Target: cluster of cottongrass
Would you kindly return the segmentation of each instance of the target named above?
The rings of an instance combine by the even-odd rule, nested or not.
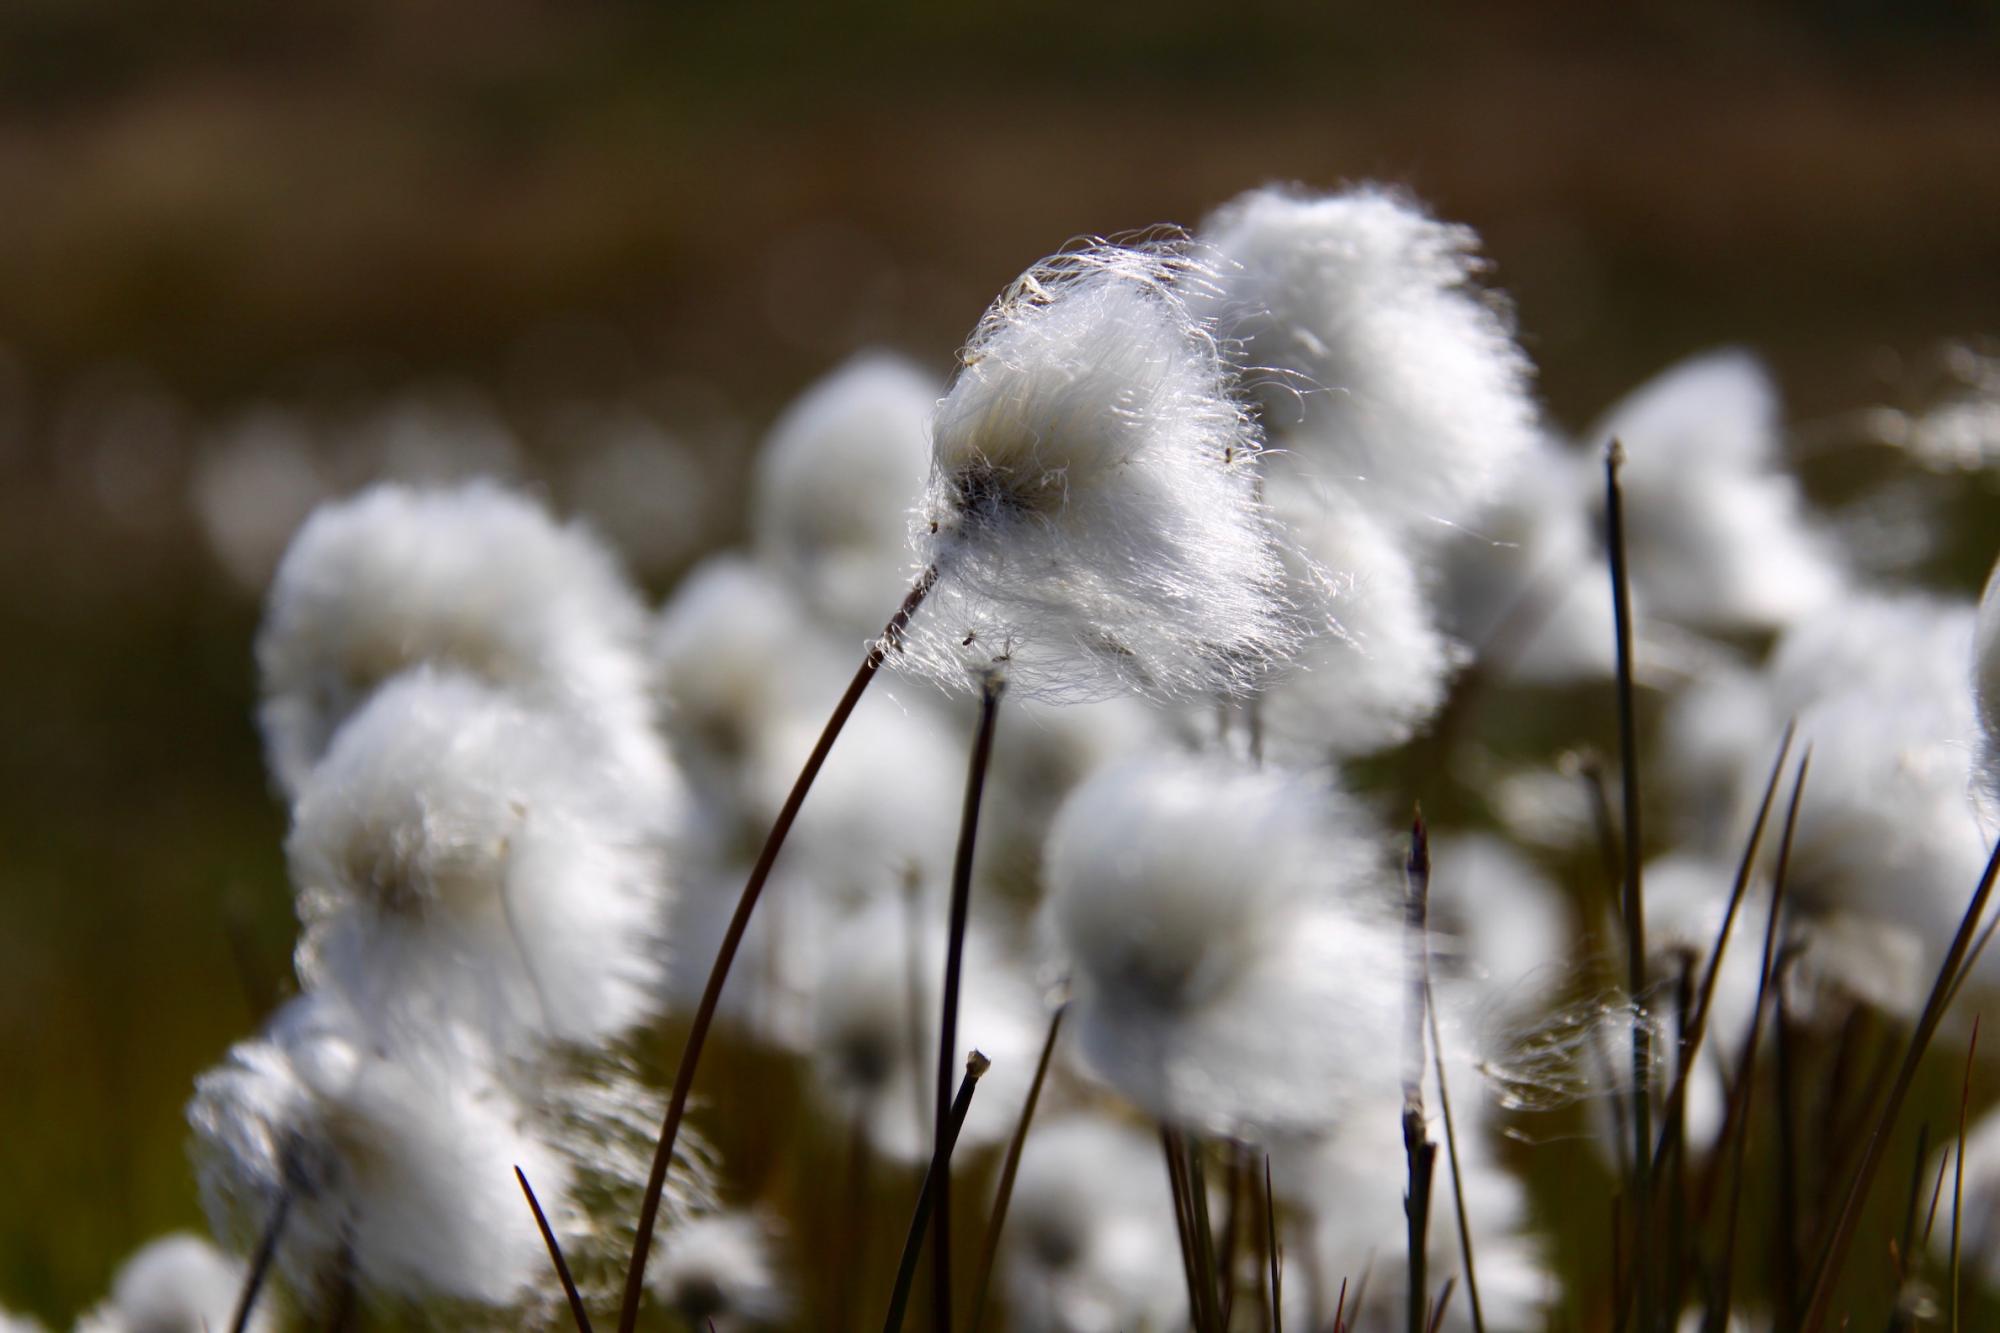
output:
[[[1928,1042],[1948,1045],[2000,975],[1975,932],[2000,801],[2000,592],[1915,587],[1808,502],[1771,376],[1745,351],[1716,351],[1665,371],[1571,441],[1542,418],[1507,303],[1487,285],[1476,237],[1392,189],[1250,191],[1192,231],[1077,244],[1028,268],[979,319],[949,376],[870,352],[813,385],[774,425],[756,464],[747,544],[699,561],[652,610],[598,537],[499,485],[377,486],[317,510],[277,566],[257,647],[271,782],[290,808],[298,992],[194,1085],[197,1184],[222,1251],[183,1235],[142,1250],[81,1329],[342,1326],[370,1315],[461,1327],[667,1320],[692,1329],[972,1323],[1058,1333],[1267,1328],[1828,1327],[1849,1262],[1873,1245],[1903,1328],[2000,1280],[2000,1124],[1930,1124],[1903,1233],[1854,1239]],[[1622,764],[1571,747],[1617,699]],[[1910,422],[1904,452],[1934,472],[1948,426]],[[668,1100],[639,1076],[664,1035],[680,1066]],[[726,1144],[758,1144],[752,1172],[680,1126],[685,1109]],[[1767,1237],[1738,1234],[1745,1194],[1773,1213]]]

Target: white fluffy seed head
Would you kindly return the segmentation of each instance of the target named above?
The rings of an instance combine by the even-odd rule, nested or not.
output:
[[[691,1329],[737,1329],[767,1325],[782,1320],[791,1308],[790,1294],[778,1270],[773,1252],[776,1239],[771,1221],[751,1213],[729,1212],[698,1217],[675,1226],[661,1236],[656,1260],[648,1267],[646,1278],[648,1289],[683,1317]]]
[[[803,602],[842,636],[860,642],[881,629],[914,577],[907,537],[909,515],[922,499],[930,460],[930,421],[943,386],[910,364],[886,353],[859,355],[807,390],[773,426],[758,460],[753,525],[758,551],[801,593]]]
[[[1217,311],[1223,335],[1241,342],[1243,360],[1260,373],[1265,424],[1296,465],[1329,484],[1349,488],[1369,510],[1413,537],[1441,534],[1472,519],[1534,443],[1536,414],[1528,389],[1531,367],[1516,344],[1507,307],[1475,285],[1482,267],[1472,229],[1438,221],[1410,198],[1381,186],[1367,185],[1327,195],[1271,186],[1247,192],[1213,214],[1200,235],[1221,257]]]
[[[316,512],[295,537],[273,582],[257,647],[264,697],[260,713],[271,771],[287,795],[296,792],[345,719],[382,683],[413,667],[429,663],[472,675],[591,727],[609,760],[623,768],[633,803],[661,806],[678,797],[677,785],[658,748],[644,647],[648,615],[609,551],[581,526],[559,526],[534,502],[479,481],[446,491],[383,484]]]
[[[1313,1130],[1338,1117],[1355,1069],[1394,1058],[1393,1017],[1399,1010],[1400,940],[1381,908],[1377,848],[1339,794],[1318,780],[1214,760],[1150,756],[1104,769],[1072,793],[1052,827],[1045,863],[1051,932],[1071,968],[1079,1047],[1099,1075],[1151,1114],[1201,1130],[1254,1140]]]
[[[1176,1272],[1180,1252],[1157,1137],[1106,1117],[1074,1114],[1039,1119],[1024,1145],[1003,1240],[1001,1275],[1014,1324],[1028,1333],[1123,1333],[1127,1330],[1159,1331],[1185,1326],[1187,1314],[1185,1283],[1160,1279]]]
[[[938,583],[915,621],[900,660],[954,689],[1001,670],[1019,693],[1062,700],[1131,691],[1158,698],[1247,691],[1298,643],[1304,627],[1288,603],[1280,543],[1257,494],[1258,432],[1232,390],[1232,372],[1208,326],[1190,312],[1185,296],[1207,277],[1183,245],[1157,242],[1131,247],[1097,244],[1046,259],[1018,279],[985,314],[961,355],[961,369],[934,417],[932,475],[914,535],[922,563],[938,568]]]
[[[310,985],[336,984],[376,1021],[417,1028],[447,1016],[481,1023],[497,1046],[523,1050],[550,1039],[596,1042],[616,1037],[652,1014],[661,984],[659,954],[669,894],[658,839],[626,823],[622,794],[564,721],[529,709],[478,680],[427,670],[410,671],[376,692],[340,733],[299,794],[287,850],[305,931],[299,950],[300,975]]]
[[[308,1306],[320,1299],[343,1250],[350,1250],[355,1278],[364,1295],[380,1299],[449,1298],[502,1309],[528,1298],[546,1276],[546,1252],[511,1172],[517,1163],[528,1172],[546,1206],[565,1209],[571,1164],[528,1129],[526,1113],[492,1078],[488,1060],[478,1048],[439,1032],[423,1051],[383,1052],[338,1002],[322,992],[304,995],[281,1010],[263,1038],[237,1045],[224,1065],[200,1077],[189,1109],[198,1179],[212,1228],[245,1249],[256,1242],[281,1194],[292,1197],[277,1261],[294,1295]]]
[[[1691,627],[1727,630],[1777,630],[1831,604],[1845,580],[1830,544],[1805,524],[1803,495],[1779,459],[1779,404],[1775,388],[1760,361],[1738,350],[1702,355],[1672,367],[1619,402],[1584,438],[1596,448],[1615,438],[1626,452],[1622,473],[1628,554],[1633,581],[1656,614]]]
[[[1299,477],[1273,477],[1268,495],[1275,514],[1295,536],[1305,558],[1295,566],[1295,575],[1309,584],[1328,583],[1335,630],[1308,643],[1292,670],[1268,686],[1258,706],[1270,753],[1314,762],[1373,753],[1408,741],[1442,707],[1453,673],[1464,658],[1461,648],[1439,628],[1416,567],[1401,542],[1349,495]]]
[[[76,1333],[202,1333],[229,1328],[245,1278],[246,1264],[192,1233],[178,1232],[148,1242],[118,1269],[109,1299],[79,1319]],[[277,1326],[270,1302],[260,1302],[247,1327],[255,1333],[268,1333]],[[0,1317],[0,1331],[10,1326]]]

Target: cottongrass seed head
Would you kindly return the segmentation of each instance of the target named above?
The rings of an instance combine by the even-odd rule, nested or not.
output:
[[[1206,270],[1182,240],[1155,240],[1129,246],[1098,242],[1052,256],[1023,274],[985,313],[961,354],[959,371],[934,417],[932,471],[914,534],[921,561],[939,571],[936,587],[915,619],[901,660],[949,688],[963,689],[1000,670],[1020,694],[1064,700],[1134,692],[1157,699],[1248,691],[1299,643],[1305,625],[1288,600],[1279,537],[1258,497],[1259,434],[1234,389],[1234,371],[1208,326],[1189,309],[1188,291],[1210,281]]]
[[[178,1232],[148,1242],[119,1268],[108,1299],[78,1319],[76,1333],[218,1333],[229,1328],[247,1272],[246,1264],[192,1233]],[[247,1325],[248,1333],[270,1333],[277,1325],[270,1305],[260,1303]],[[0,1316],[0,1333],[5,1333],[11,1325]]]
[[[1375,513],[1410,537],[1432,537],[1472,520],[1535,442],[1537,416],[1528,388],[1532,368],[1514,340],[1511,314],[1497,298],[1478,288],[1477,236],[1470,228],[1438,221],[1406,195],[1374,184],[1323,195],[1281,186],[1250,190],[1219,210],[1204,223],[1200,238],[1218,254],[1218,289],[1205,299],[1224,335],[1240,343],[1273,442],[1287,450],[1285,465],[1351,491]]]
[[[1047,910],[1056,948],[1071,968],[1077,1045],[1094,1072],[1151,1115],[1207,1133],[1256,1141],[1319,1129],[1338,1118],[1359,1071],[1395,1065],[1402,992],[1401,932],[1380,898],[1383,857],[1347,802],[1323,779],[1210,759],[1150,756],[1106,768],[1078,787],[1056,818],[1046,853]]]

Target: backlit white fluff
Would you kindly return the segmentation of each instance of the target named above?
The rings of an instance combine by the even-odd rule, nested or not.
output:
[[[1570,907],[1549,875],[1502,839],[1490,834],[1433,832],[1429,919],[1437,936],[1432,947],[1437,975],[1461,974],[1491,1009],[1520,1013],[1535,1007],[1571,980],[1576,963]]]
[[[1309,642],[1293,669],[1267,688],[1258,704],[1267,745],[1273,753],[1320,763],[1330,756],[1363,756],[1405,742],[1438,712],[1463,653],[1439,628],[1414,564],[1394,534],[1347,494],[1291,477],[1273,477],[1269,490],[1271,507],[1315,564],[1298,570],[1299,577],[1316,584],[1330,575],[1335,631]]]
[[[1475,286],[1483,266],[1471,228],[1437,221],[1407,196],[1368,184],[1325,196],[1273,186],[1246,192],[1205,222],[1200,237],[1221,256],[1219,314],[1222,333],[1243,343],[1243,360],[1259,375],[1266,426],[1295,464],[1329,485],[1348,489],[1368,510],[1409,536],[1433,536],[1470,522],[1534,443],[1536,414],[1528,390],[1531,366],[1514,342],[1511,319],[1502,303]]]
[[[1583,437],[1596,449],[1615,438],[1623,445],[1627,550],[1633,582],[1655,613],[1688,626],[1725,630],[1780,628],[1827,605],[1840,591],[1844,578],[1830,546],[1804,523],[1804,499],[1794,478],[1780,470],[1777,394],[1760,362],[1742,352],[1718,352],[1682,362],[1629,395]]]
[[[1991,1284],[2000,1280],[2000,1112],[1990,1111],[1969,1126],[1964,1144],[1963,1197],[1959,1218],[1959,1251],[1973,1276],[1971,1280]],[[1942,1265],[1949,1262],[1952,1240],[1951,1216],[1953,1179],[1948,1173],[1940,1177],[1940,1169],[1954,1150],[1949,1147],[1937,1153],[1927,1165],[1925,1179],[1931,1181],[1943,1178],[1945,1194],[1929,1239],[1933,1262]]]
[[[961,355],[960,371],[934,417],[932,475],[914,535],[921,559],[939,570],[937,586],[915,619],[907,653],[897,658],[953,689],[971,688],[983,673],[1002,666],[1019,694],[1067,699],[1133,691],[1158,699],[1249,690],[1296,646],[1303,628],[1287,601],[1278,540],[1257,495],[1258,432],[1232,392],[1232,373],[1207,325],[1188,311],[1185,291],[1207,279],[1181,247],[1160,243],[1131,248],[1100,244],[1050,257],[1022,276],[988,309]]]
[[[246,1264],[192,1233],[178,1232],[148,1242],[118,1269],[109,1299],[79,1319],[76,1333],[218,1333],[229,1328],[246,1276]],[[247,1326],[256,1333],[267,1333],[277,1326],[269,1305],[260,1301]],[[0,1331],[9,1328],[4,1318],[0,1318]]]
[[[1165,1333],[1187,1327],[1187,1300],[1169,1191],[1157,1137],[1108,1118],[1076,1114],[1039,1117],[1024,1146],[1003,1238],[1000,1276],[1013,1326],[1027,1333]]]
[[[1603,477],[1582,454],[1554,440],[1542,439],[1532,446],[1514,475],[1465,540],[1447,549],[1441,593],[1447,625],[1471,647],[1485,669],[1505,678],[1536,684],[1563,684],[1610,677],[1616,668],[1613,608],[1604,550],[1589,518]]]
[[[812,1066],[817,1086],[844,1114],[862,1123],[874,1151],[903,1163],[926,1160],[933,1147],[931,1126],[938,1041],[937,1017],[945,951],[942,898],[934,894],[917,922],[902,901],[882,900],[842,923],[826,940],[813,1014]],[[999,1141],[1014,1131],[1048,1022],[1022,962],[1003,953],[989,928],[974,920],[967,936],[954,1069],[976,1048],[993,1063],[980,1081],[958,1141],[961,1155]],[[912,924],[918,931],[915,950],[909,944]]]
[[[663,809],[680,799],[678,782],[657,741],[644,647],[647,613],[610,553],[583,528],[558,526],[538,504],[485,482],[447,490],[424,490],[384,484],[316,512],[300,531],[277,572],[256,646],[265,695],[260,713],[271,771],[285,792],[294,795],[345,719],[381,684],[416,665],[430,664],[459,670],[564,716],[591,734],[634,808]]]
[[[0,1308],[0,1333],[45,1333],[45,1328],[40,1322],[30,1317],[15,1314]]]
[[[495,1043],[513,1049],[550,1039],[592,1043],[614,1038],[650,1016],[658,999],[667,884],[657,840],[626,824],[614,774],[577,746],[569,727],[467,677],[421,669],[382,687],[347,724],[299,794],[287,847],[304,933],[297,957],[307,985],[336,984],[377,1021],[423,1027],[451,1016],[482,1024]]]
[[[790,1309],[789,1295],[775,1264],[771,1223],[758,1216],[741,1211],[700,1216],[675,1226],[661,1237],[657,1261],[648,1266],[647,1284],[654,1294],[683,1317],[690,1329],[739,1329],[768,1325],[782,1320]]]
[[[1255,1140],[1314,1129],[1338,1118],[1356,1067],[1393,1061],[1402,1000],[1400,934],[1373,900],[1385,883],[1372,841],[1338,793],[1320,780],[1220,761],[1152,756],[1105,768],[1071,794],[1052,828],[1046,858],[1047,906],[1058,950],[1071,968],[1077,1046],[1100,1076],[1152,1115],[1208,1133]]]
[[[774,425],[758,458],[753,525],[758,552],[800,593],[803,602],[842,636],[860,642],[879,631],[916,576],[907,542],[909,516],[922,499],[930,464],[930,420],[944,386],[906,362],[885,353],[857,356],[806,391]]]
[[[375,1298],[451,1298],[494,1307],[512,1307],[546,1284],[547,1254],[512,1174],[515,1164],[526,1170],[559,1227],[568,1222],[572,1166],[529,1130],[524,1109],[483,1071],[487,1061],[476,1049],[443,1037],[421,1050],[382,1054],[338,1003],[311,993],[288,1004],[261,1039],[238,1044],[224,1064],[200,1077],[188,1111],[203,1202],[214,1230],[245,1250],[256,1243],[281,1192],[293,1194],[277,1262],[295,1296],[309,1306],[319,1300],[344,1247],[351,1250],[354,1275],[363,1293]]]

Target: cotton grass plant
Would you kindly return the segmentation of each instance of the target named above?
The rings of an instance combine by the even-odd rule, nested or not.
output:
[[[1543,417],[1512,315],[1473,234],[1391,187],[1252,189],[1197,228],[1077,242],[1030,266],[991,303],[950,366],[867,353],[837,367],[778,416],[756,459],[745,548],[705,555],[651,608],[600,537],[497,482],[374,485],[316,510],[277,563],[257,644],[264,737],[298,924],[293,991],[196,1081],[188,1109],[196,1187],[221,1250],[182,1235],[135,1254],[80,1330],[611,1326],[701,1329],[963,1327],[1077,1333],[1784,1327],[1977,1325],[1992,1221],[1990,1073],[1955,1017],[1990,1002],[1999,595],[1871,576],[1801,480],[1774,377],[1748,352],[1710,352],[1669,368],[1570,441]],[[381,430],[401,450],[428,417],[388,413]],[[445,432],[511,458],[494,426]]]

